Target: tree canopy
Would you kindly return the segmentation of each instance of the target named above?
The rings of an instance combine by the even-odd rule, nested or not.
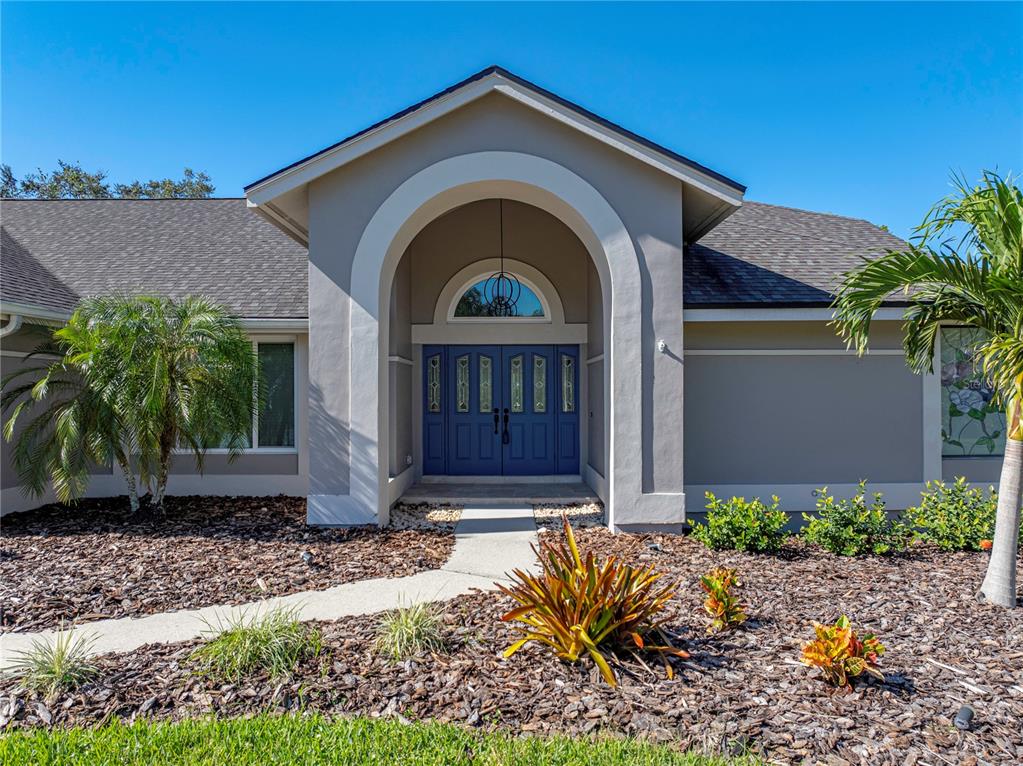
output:
[[[145,181],[135,180],[128,183],[109,183],[105,171],[88,172],[79,164],[58,160],[56,169],[50,172],[40,169],[19,179],[8,164],[0,165],[0,197],[11,199],[103,199],[114,198],[137,199],[186,198],[210,198],[216,189],[207,174],[185,167],[180,179],[164,178]]]

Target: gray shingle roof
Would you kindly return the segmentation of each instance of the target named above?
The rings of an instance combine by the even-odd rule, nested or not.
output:
[[[174,200],[4,200],[0,205],[2,264],[0,299],[60,310],[70,310],[80,297],[115,292],[158,292],[176,297],[205,294],[228,306],[238,316],[249,318],[280,318],[307,316],[307,251],[258,215],[247,209],[244,199]]]
[[[828,304],[842,274],[860,263],[863,257],[882,255],[886,250],[906,248],[906,242],[864,220],[746,201],[741,208],[696,243],[687,248],[684,260],[684,300],[687,307],[763,306]]]
[[[83,200],[37,201],[5,200],[0,204],[2,265],[0,300],[70,311],[80,297],[113,292],[157,292],[177,297],[201,293],[227,305],[239,316],[250,318],[298,318],[307,316],[307,251],[252,211],[239,199],[205,200]],[[686,307],[821,305],[829,303],[838,277],[866,256],[905,246],[904,242],[866,221],[746,201],[741,208],[698,242],[688,247],[684,261],[684,299]]]

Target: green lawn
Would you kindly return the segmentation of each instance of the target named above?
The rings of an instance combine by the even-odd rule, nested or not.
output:
[[[21,764],[75,766],[121,766],[187,764],[191,766],[309,764],[383,764],[457,766],[461,764],[513,766],[557,765],[602,766],[611,764],[657,766],[745,766],[756,762],[744,759],[737,761],[684,754],[670,748],[617,739],[514,738],[505,734],[483,733],[441,724],[404,724],[391,720],[343,719],[330,720],[317,716],[258,717],[249,719],[196,719],[176,723],[158,722],[115,723],[98,729],[12,731],[0,737],[0,763],[10,766]]]

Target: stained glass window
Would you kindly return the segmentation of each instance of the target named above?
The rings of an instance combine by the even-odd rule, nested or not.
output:
[[[522,355],[513,356],[510,362],[511,397],[511,411],[518,413],[523,412],[523,359]]]
[[[539,355],[533,355],[533,404],[534,412],[538,413],[542,413],[546,412],[547,393],[546,386],[546,357]]]
[[[574,371],[575,361],[572,356],[565,354],[561,356],[561,372],[562,406],[563,412],[570,413],[575,411],[575,388]]]
[[[469,411],[469,364],[470,358],[467,354],[456,359],[456,411],[463,413]]]
[[[427,382],[428,394],[428,411],[435,413],[441,412],[441,372],[440,355],[434,355],[429,358],[428,363],[428,378]]]
[[[479,411],[486,414],[492,410],[492,363],[491,358],[480,354],[479,361]]]
[[[980,360],[976,357],[975,350],[984,338],[983,331],[972,328],[948,328],[941,329],[942,442],[942,456],[1003,455],[1005,443],[1005,414],[994,401],[994,390],[982,373]]]

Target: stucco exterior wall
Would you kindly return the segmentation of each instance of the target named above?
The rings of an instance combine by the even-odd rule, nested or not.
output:
[[[826,323],[784,322],[687,323],[686,327],[685,471],[690,513],[702,510],[704,493],[781,496],[788,511],[810,510],[813,506],[812,489],[826,485],[843,495],[862,478],[885,492],[893,508],[915,501],[925,477],[924,386],[930,382],[908,370],[899,345],[898,322],[878,323],[871,348],[876,352],[860,359],[846,351]]]
[[[964,477],[972,483],[998,485],[1003,461],[1002,455],[988,457],[946,457],[942,459],[942,479],[946,481],[953,481],[959,477]]]
[[[681,182],[502,96],[489,95],[374,152],[309,183],[310,326],[311,341],[310,378],[312,391],[310,433],[318,443],[317,435],[329,436],[343,443],[341,449],[311,452],[310,493],[327,497],[350,496],[351,451],[359,448],[360,434],[351,432],[348,343],[350,333],[352,264],[358,243],[372,216],[392,192],[416,173],[445,159],[485,151],[518,152],[550,160],[576,174],[599,191],[626,225],[639,261],[640,296],[622,296],[621,312],[638,311],[642,319],[641,364],[633,389],[642,401],[642,436],[638,445],[621,445],[624,450],[636,450],[643,493],[680,496],[669,515],[681,519],[682,457],[677,444],[682,427],[681,390],[682,307],[681,303],[682,195]],[[658,338],[663,340],[676,356],[655,353]],[[627,515],[639,505],[632,503],[622,511]]]

